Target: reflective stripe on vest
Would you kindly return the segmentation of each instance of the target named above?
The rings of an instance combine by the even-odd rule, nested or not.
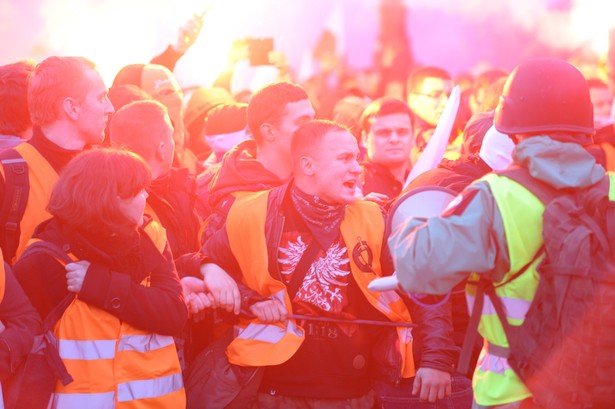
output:
[[[161,395],[170,394],[183,388],[183,379],[181,373],[177,373],[168,376],[146,380],[140,380],[118,384],[118,402],[126,402],[134,400],[143,399],[155,398]]]
[[[116,347],[119,352],[128,351],[133,351],[143,353],[160,349],[173,344],[173,337],[156,334],[148,334],[146,335],[132,335],[124,336],[120,339],[119,343],[115,340],[58,340],[58,347],[61,358],[68,359],[88,360],[107,359],[112,359],[115,357]]]
[[[105,393],[76,393],[72,394],[58,393],[53,394],[49,407],[53,408],[72,409],[92,408],[101,409],[115,409],[115,392],[107,392]]]
[[[264,297],[274,296],[283,301],[288,312],[292,314],[292,306],[284,284],[272,278],[269,272],[269,263],[265,229],[269,191],[239,196],[229,211],[226,227],[231,249],[239,264],[246,284]],[[281,364],[290,358],[300,346],[304,338],[304,331],[291,320],[288,325],[265,325],[252,321],[243,321],[236,327],[239,334],[231,343],[227,350],[229,361],[237,365],[260,366]],[[347,206],[340,230],[349,255],[355,245],[365,242],[373,252],[372,271],[381,272],[380,260],[384,229],[384,223],[380,209],[374,203],[358,201]],[[351,256],[349,257],[352,276],[370,304],[386,315],[393,322],[411,322],[410,315],[402,299],[394,292],[373,293],[367,290],[367,286],[377,275],[373,272],[362,272]],[[415,374],[412,350],[412,336],[409,328],[398,328],[398,334],[401,342],[402,366],[402,376],[411,377]],[[248,334],[250,324],[254,325]]]
[[[182,374],[174,374],[165,377],[148,380],[143,380],[124,383],[118,385],[117,400],[120,407],[122,402],[129,402],[141,399],[157,398],[160,394],[168,395],[181,390],[183,386]],[[105,393],[76,393],[72,394],[62,393],[55,393],[52,398],[51,407],[66,409],[81,409],[85,408],[108,409],[116,409],[116,396],[115,392],[107,392]],[[183,407],[181,401],[177,401],[177,405],[163,407]],[[152,407],[152,401],[143,407]]]
[[[285,327],[269,324],[262,324],[255,322],[250,322],[246,327],[237,327],[238,334],[235,336],[238,338],[249,340],[256,342],[261,342],[269,344],[277,344],[281,342],[287,334],[293,335],[299,338],[304,336],[303,330],[295,324],[293,320],[289,320]],[[277,293],[270,296],[282,302],[284,302],[284,291],[280,291]]]
[[[531,301],[506,297],[500,297],[501,300],[505,308],[505,312],[508,317],[513,320],[523,320],[531,304]],[[491,299],[485,296],[483,308],[482,315],[488,315],[497,316],[497,313],[491,301]],[[469,311],[472,311],[474,303],[475,297],[471,295],[466,295],[467,302]]]
[[[51,217],[46,208],[50,197],[53,186],[58,179],[57,173],[42,155],[29,143],[22,143],[13,148],[20,154],[27,164],[28,168],[29,194],[23,218],[20,224],[20,233],[19,244],[15,256],[12,261],[14,263],[24,250],[37,225],[43,221]],[[4,169],[0,165],[0,172],[4,179]]]
[[[51,408],[119,408],[185,407],[185,393],[183,387],[182,375],[175,345],[172,337],[148,332],[136,328],[122,321],[110,313],[75,298],[54,328],[54,334],[58,340],[60,355],[74,381],[66,386],[56,382]],[[151,222],[146,226],[145,230],[158,249],[163,249],[166,244],[164,232],[156,222]],[[149,286],[149,276],[140,285]]]

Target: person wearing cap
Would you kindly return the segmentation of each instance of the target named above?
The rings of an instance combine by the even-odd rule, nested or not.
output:
[[[210,147],[211,153],[207,159],[202,163],[203,171],[197,176],[197,209],[204,219],[212,212],[209,206],[209,183],[217,171],[220,167],[224,155],[235,146],[246,139],[250,139],[251,135],[247,125],[247,120],[246,116],[247,108],[247,104],[239,103],[229,103],[216,106],[210,110],[204,121],[202,140]]]
[[[185,109],[184,118],[184,122],[188,136],[188,145],[190,149],[201,163],[209,157],[212,151],[208,144],[204,140],[204,130],[205,120],[210,110],[220,105],[235,102],[229,91],[221,87],[198,87],[191,94]]]
[[[512,325],[521,325],[539,283],[535,255],[543,244],[542,231],[544,205],[526,187],[504,175],[492,173],[469,185],[440,216],[421,221],[414,219],[392,233],[389,242],[399,280],[405,291],[436,294],[446,293],[473,272],[493,282],[496,293],[502,300]],[[555,188],[583,188],[594,184],[604,177],[605,171],[582,146],[590,143],[594,132],[592,106],[586,81],[580,71],[566,61],[547,58],[539,58],[526,61],[515,68],[508,79],[495,114],[495,128],[512,139],[515,145],[512,156],[514,165],[528,170],[530,176]],[[508,343],[501,325],[483,314],[479,331],[486,341],[473,377],[474,408],[533,408],[532,394],[511,368],[504,353],[497,352],[508,348]],[[467,286],[468,302],[472,305],[475,286]],[[505,281],[520,270],[522,274],[511,282]]]

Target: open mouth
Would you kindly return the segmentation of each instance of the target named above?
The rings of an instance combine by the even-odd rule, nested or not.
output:
[[[350,180],[343,183],[344,186],[350,189],[355,189],[355,188],[357,184],[357,180]]]

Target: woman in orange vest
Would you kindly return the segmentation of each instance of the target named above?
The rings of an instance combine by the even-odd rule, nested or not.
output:
[[[145,188],[150,180],[149,169],[139,157],[127,151],[105,149],[83,152],[66,167],[52,192],[48,208],[53,217],[38,226],[33,238],[57,244],[76,261],[63,266],[50,255],[35,253],[20,259],[15,266],[15,274],[43,317],[68,294],[74,293],[75,297],[55,327],[59,353],[74,382],[67,385],[57,383],[51,402],[52,408],[178,408],[186,406],[182,376],[173,338],[182,328],[187,318],[187,310],[164,231],[157,223],[144,220]]]

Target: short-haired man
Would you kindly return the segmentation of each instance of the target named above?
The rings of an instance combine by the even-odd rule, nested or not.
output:
[[[406,179],[411,169],[410,153],[414,143],[413,122],[414,115],[406,103],[398,99],[385,97],[375,100],[368,105],[361,116],[362,140],[366,150],[366,158],[362,165],[363,169],[363,178],[362,193],[366,195],[373,192],[388,196],[387,201],[395,198],[401,193]]]
[[[30,116],[33,126],[33,135],[29,141],[3,153],[0,184],[0,196],[2,203],[0,214],[1,245],[6,261],[13,262],[24,248],[35,228],[40,222],[50,217],[49,213],[45,210],[53,186],[58,177],[58,173],[77,154],[88,146],[100,144],[104,137],[104,131],[109,115],[113,113],[113,107],[107,96],[107,89],[93,62],[81,57],[49,57],[37,65],[29,84],[28,101]],[[19,162],[27,167],[28,178],[24,183],[15,181],[13,163]],[[27,194],[27,203],[21,213],[23,218],[11,212]],[[7,152],[11,152],[9,157],[5,156]],[[12,174],[7,178],[7,172]],[[16,189],[20,192],[16,195]]]
[[[239,365],[266,366],[258,397],[258,407],[275,408],[300,407],[343,407],[372,408],[375,400],[371,382],[377,367],[384,363],[377,359],[371,365],[367,363],[375,347],[375,341],[385,329],[321,321],[327,318],[334,320],[371,319],[381,321],[410,322],[410,312],[396,293],[369,293],[366,287],[373,278],[392,272],[384,241],[384,221],[381,210],[375,203],[356,199],[355,192],[362,171],[357,159],[359,152],[357,141],[346,128],[329,121],[311,121],[297,129],[292,144],[293,180],[268,191],[248,194],[237,199],[230,210],[225,228],[218,231],[204,246],[205,261],[222,268],[258,294],[241,306],[257,318],[241,320],[240,333],[226,350],[230,362]],[[450,393],[450,366],[442,356],[451,352],[437,347],[422,356],[416,372],[408,329],[399,327],[396,332],[401,355],[395,379],[416,377],[415,392],[423,399],[433,401]],[[422,316],[435,327],[441,324],[439,318]],[[315,319],[289,319],[291,313],[305,315]]]
[[[209,202],[212,213],[207,220],[201,240],[204,241],[223,225],[227,214],[237,192],[265,190],[283,184],[291,175],[291,167],[290,144],[293,133],[300,125],[314,118],[314,112],[305,90],[298,85],[288,82],[276,82],[265,86],[253,94],[247,107],[247,121],[253,137],[238,144],[225,156],[220,167],[209,186]]]
[[[152,174],[152,182],[148,189],[146,213],[151,215],[166,229],[169,244],[176,259],[182,255],[198,251],[198,231],[200,227],[200,219],[195,211],[196,181],[186,168],[172,168],[174,153],[173,127],[166,107],[159,102],[151,100],[133,102],[120,109],[113,116],[110,123],[110,141],[112,145],[125,148],[141,156],[148,164]]]
[[[27,98],[27,92],[30,79],[35,67],[35,63],[31,60],[24,60],[2,66],[0,66],[0,150],[11,148],[26,140],[30,137],[32,126],[28,109]]]

